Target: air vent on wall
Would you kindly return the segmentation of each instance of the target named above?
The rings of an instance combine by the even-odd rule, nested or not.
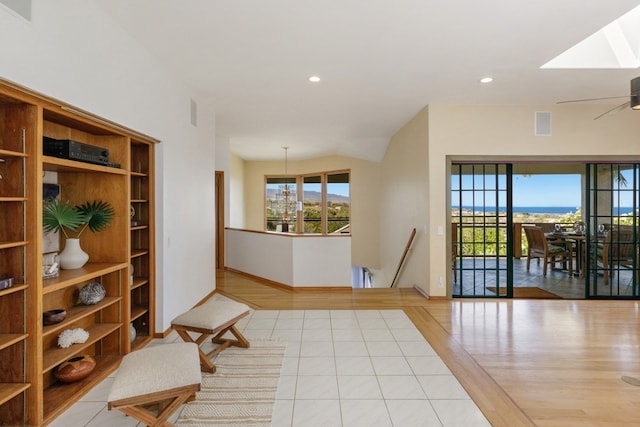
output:
[[[191,100],[190,107],[190,121],[191,125],[196,126],[197,126],[197,103],[193,100]]]
[[[537,111],[539,112],[535,112],[535,136],[551,136],[551,112]]]

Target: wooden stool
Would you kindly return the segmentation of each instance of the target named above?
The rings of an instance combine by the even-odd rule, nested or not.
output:
[[[122,360],[108,397],[108,410],[116,409],[136,419],[149,426],[174,426],[166,420],[179,406],[200,390],[201,380],[201,373],[199,367],[197,346],[191,343],[174,343],[144,348],[125,355]]]
[[[235,326],[239,320],[249,315],[249,307],[245,304],[229,300],[210,300],[176,317],[171,323],[173,328],[185,342],[192,342],[198,345],[201,369],[206,372],[213,373],[217,370],[210,358],[230,346],[249,348],[250,343]],[[209,353],[204,353],[200,346],[210,335],[214,335],[212,342],[220,345]],[[236,340],[223,338],[228,331],[235,336]],[[201,334],[195,341],[188,332],[193,332]]]

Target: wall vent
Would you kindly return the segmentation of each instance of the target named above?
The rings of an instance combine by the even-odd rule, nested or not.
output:
[[[190,121],[191,125],[196,126],[197,126],[197,103],[192,99],[190,103]]]
[[[535,136],[551,136],[552,133],[551,128],[551,112],[539,111],[535,113],[535,128],[534,132]]]

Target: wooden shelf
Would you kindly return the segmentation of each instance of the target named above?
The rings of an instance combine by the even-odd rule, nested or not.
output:
[[[133,351],[143,347],[153,339],[153,337],[149,335],[143,335],[139,332],[135,339],[131,344],[131,350]]]
[[[133,177],[146,177],[149,176],[145,173],[138,172],[132,171],[131,170],[130,175]]]
[[[36,107],[8,95],[3,95],[0,89],[0,167],[2,175],[0,179],[0,216],[4,224],[0,228],[0,272],[3,277],[14,277],[13,287],[0,290],[0,322],[2,326],[0,341],[2,376],[0,386],[0,425],[24,425],[25,412],[31,384],[25,380],[34,378],[28,370],[27,360],[35,360],[36,356],[31,347],[36,335],[29,321],[36,295],[32,290],[37,282],[37,276],[33,275],[35,244],[38,237],[34,230],[32,222],[35,217],[36,202],[31,198],[25,196],[35,194],[37,178],[34,172],[36,164],[34,145],[35,127],[38,112]],[[29,278],[29,283],[25,283],[25,278]]]
[[[0,158],[5,157],[20,157],[24,158],[27,157],[27,153],[19,152],[11,150],[0,149]]]
[[[148,278],[144,277],[134,277],[134,281],[132,285],[131,283],[130,289],[132,290],[149,283],[149,282]]]
[[[120,323],[102,323],[96,324],[85,330],[89,333],[89,338],[85,343],[79,344],[74,344],[67,348],[57,348],[45,350],[43,356],[43,373],[48,372],[75,355],[82,353],[84,349],[88,348],[109,334],[119,329],[123,325]]]
[[[61,414],[94,386],[102,381],[118,367],[121,358],[118,356],[93,356],[96,360],[96,366],[93,372],[87,377],[80,381],[68,384],[57,382],[45,389],[43,395],[44,423],[50,423],[53,419]]]
[[[27,288],[29,286],[22,284],[23,285],[17,284],[19,285],[14,284],[12,287],[1,290],[0,291],[0,297],[6,295],[13,294],[11,293],[19,292]]]
[[[25,340],[28,336],[27,334],[0,334],[0,350],[1,350],[17,343]]]
[[[17,196],[15,197],[0,197],[0,202],[24,202],[28,200],[26,197]]]
[[[29,242],[27,241],[7,241],[3,242],[0,242],[0,249],[6,249],[16,247],[26,246]]]
[[[58,172],[76,172],[93,173],[97,172],[124,175],[129,174],[126,170],[119,168],[105,166],[82,162],[71,160],[48,156],[43,156],[44,170]]]
[[[132,249],[131,254],[131,258],[142,257],[140,256],[146,255],[150,252],[149,251],[148,249]]]
[[[134,305],[131,309],[131,318],[130,320],[132,321],[142,316],[146,313],[148,313],[148,307],[138,306],[140,305]]]
[[[5,403],[17,396],[21,393],[25,391],[30,387],[30,383],[0,383],[0,405]]]
[[[57,324],[43,326],[43,337],[45,337],[68,328],[72,324],[83,318],[93,314],[121,301],[122,297],[106,297],[95,305],[75,305],[66,309],[67,314],[64,321]]]
[[[128,267],[128,263],[89,263],[80,269],[68,270],[60,270],[60,275],[54,278],[43,280],[43,294],[45,294],[59,290],[69,286],[96,278]]]

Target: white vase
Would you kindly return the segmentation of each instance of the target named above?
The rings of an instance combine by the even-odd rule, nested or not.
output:
[[[89,255],[85,252],[84,252],[80,246],[80,242],[78,238],[67,238],[64,249],[59,255],[61,269],[68,269],[66,270],[81,268],[89,260]]]
[[[133,323],[131,323],[130,326],[130,341],[132,342],[136,339],[137,333],[136,329],[135,328]]]

